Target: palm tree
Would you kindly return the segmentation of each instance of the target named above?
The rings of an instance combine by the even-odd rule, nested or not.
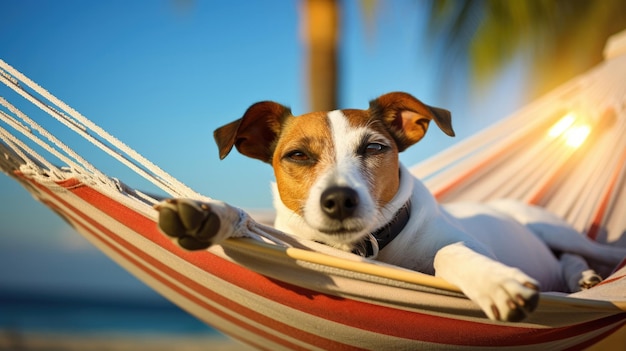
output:
[[[304,0],[301,4],[301,32],[302,38],[308,52],[307,59],[307,76],[309,84],[309,109],[316,111],[332,110],[338,108],[338,48],[339,26],[339,4],[334,0]]]
[[[440,72],[456,72],[448,68],[468,64],[475,83],[487,83],[498,74],[515,55],[525,54],[531,72],[529,97],[542,93],[567,79],[588,69],[602,60],[602,50],[608,37],[626,27],[626,0],[429,0],[415,5],[416,11],[428,11],[430,20],[429,27],[432,48],[438,49]],[[309,99],[312,110],[327,110],[337,108],[338,94],[338,46],[340,14],[340,1],[330,0],[303,0],[301,4],[302,37],[308,51],[307,75],[309,80]],[[366,15],[370,15],[381,2],[374,0],[361,0]]]
[[[431,37],[443,41],[440,52],[443,59],[442,65],[451,67],[462,62],[469,62],[473,77],[479,82],[487,82],[517,54],[524,53],[531,67],[531,95],[540,94],[569,78],[590,68],[602,60],[602,49],[608,37],[626,27],[626,1],[620,0],[476,0],[430,0],[429,4]]]
[[[469,65],[474,84],[487,83],[518,54],[525,55],[531,75],[529,81],[529,97],[542,93],[567,79],[588,69],[602,60],[602,50],[608,37],[626,27],[626,0],[429,0],[416,6],[416,11],[424,10],[429,13],[429,37],[433,38],[430,45],[439,52],[439,69],[444,76],[448,72],[458,72],[449,68]],[[307,68],[310,108],[314,110],[330,110],[338,107],[338,73],[340,1],[332,0],[302,0],[301,5],[301,35],[307,49]],[[366,15],[372,15],[377,4],[377,0],[361,0]]]

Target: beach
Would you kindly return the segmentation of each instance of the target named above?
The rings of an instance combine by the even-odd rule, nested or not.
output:
[[[83,335],[56,333],[34,333],[30,332],[22,333],[6,330],[0,330],[0,351],[19,351],[23,350],[40,351],[121,351],[135,350],[168,351],[174,350],[181,351],[211,350],[216,351],[239,351],[254,350],[250,347],[223,336],[194,335],[157,335],[103,334]]]
[[[36,350],[41,351],[79,351],[166,350],[188,351],[201,350],[228,351],[233,350],[251,350],[253,349],[227,337],[166,300],[154,295],[141,300],[133,299],[114,299],[78,297],[74,295],[41,294],[0,290],[0,351]]]

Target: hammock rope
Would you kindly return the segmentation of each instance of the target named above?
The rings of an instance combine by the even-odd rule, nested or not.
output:
[[[591,289],[571,295],[543,294],[537,311],[524,323],[512,324],[492,322],[454,286],[438,278],[376,262],[282,233],[254,220],[239,209],[220,203],[234,212],[235,232],[247,238],[230,239],[203,252],[186,252],[156,229],[156,211],[151,207],[161,199],[139,191],[109,177],[11,103],[0,96],[0,118],[14,133],[0,126],[0,167],[116,262],[182,308],[226,334],[260,349],[332,350],[438,348],[452,350],[478,350],[488,346],[503,349],[578,349],[617,340],[613,345],[622,345],[626,336],[626,267],[619,267],[605,282]],[[626,138],[626,84],[626,33],[621,40],[612,40],[605,51],[607,60],[591,71],[567,83],[482,132],[411,168],[411,172],[423,180],[440,201],[475,200],[510,197],[547,207],[596,240],[610,242],[619,241],[626,225]],[[214,201],[191,190],[0,59],[0,81],[35,106],[172,196]],[[65,164],[59,168],[15,135],[20,134]]]
[[[4,106],[9,111],[26,123],[32,127],[29,128],[11,116],[2,111],[1,119],[13,127],[45,150],[61,160],[72,169],[77,171],[85,169],[94,174],[101,179],[108,179],[106,176],[57,138],[3,98],[0,98],[0,105]],[[18,144],[22,149],[26,150],[29,155],[35,155],[36,159],[43,164],[55,176],[59,179],[62,178],[60,170],[45,159],[41,155],[37,154],[24,143],[19,140],[3,129],[3,134],[14,143]],[[33,133],[34,130],[44,137],[49,140],[49,144]],[[24,160],[30,160],[18,149],[14,149],[22,156]],[[71,158],[76,159],[78,163],[74,162]],[[36,169],[33,164],[29,165],[34,169]],[[56,148],[50,145],[57,145]],[[69,155],[73,158],[68,157],[65,155]]]
[[[21,73],[0,59],[0,81],[55,119],[141,176],[174,197],[203,198],[199,194],[161,169],[121,141],[110,134]],[[79,161],[82,167],[78,167],[75,163],[70,163],[75,170],[86,169],[104,181],[109,179],[75,152],[39,126],[30,118],[3,99],[0,103],[11,111],[15,111],[16,116],[28,124],[64,151],[68,155]],[[29,92],[25,87],[30,88],[34,93]]]

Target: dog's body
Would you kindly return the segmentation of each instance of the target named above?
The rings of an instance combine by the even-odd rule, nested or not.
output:
[[[372,247],[370,253],[382,261],[439,276],[460,287],[463,292],[480,306],[490,318],[497,320],[520,320],[537,305],[539,285],[544,290],[567,291],[599,283],[600,279],[580,256],[614,265],[626,256],[626,250],[596,244],[587,240],[561,220],[541,209],[510,201],[440,206],[423,184],[415,178],[399,163],[398,153],[422,139],[432,119],[446,134],[453,135],[449,112],[426,105],[406,93],[390,93],[371,101],[369,110],[342,110],[312,113],[294,118],[286,107],[272,102],[261,102],[250,107],[243,118],[216,130],[215,137],[223,159],[234,145],[243,154],[272,164],[276,177],[274,192],[277,229],[347,251],[370,241]],[[161,217],[176,222],[173,226],[165,220],[160,221],[161,228],[169,235],[210,243],[226,235],[218,212],[205,205],[191,211],[205,212],[199,219],[212,224],[187,225],[185,217],[191,207],[183,202],[170,202],[161,208]],[[560,262],[552,251],[562,252]]]

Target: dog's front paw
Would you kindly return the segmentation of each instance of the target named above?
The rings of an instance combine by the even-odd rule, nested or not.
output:
[[[514,322],[523,320],[526,316],[536,309],[539,299],[539,283],[518,269],[507,266],[478,253],[467,247],[462,243],[457,243],[446,246],[437,252],[434,263],[436,275],[458,286],[468,298],[477,303],[489,318],[493,320]]]
[[[479,290],[474,299],[491,320],[495,320],[513,322],[520,322],[536,309],[539,301],[539,290],[538,283],[533,279],[525,275],[519,270],[504,266],[510,272],[504,272],[499,269],[497,273],[487,278]]]
[[[212,245],[216,236],[219,232],[221,223],[219,216],[212,208],[210,204],[187,199],[168,199],[155,206],[159,214],[158,225],[160,230],[167,235],[176,238],[180,246],[188,250],[196,250],[205,249]]]

